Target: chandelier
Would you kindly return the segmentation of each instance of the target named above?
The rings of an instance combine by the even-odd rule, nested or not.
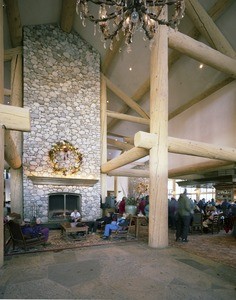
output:
[[[144,32],[144,39],[151,40],[157,30],[159,24],[161,25],[165,25],[176,28],[184,15],[185,5],[183,0],[170,1],[166,0],[77,0],[76,7],[76,11],[82,21],[83,26],[85,26],[85,19],[88,19],[94,23],[94,36],[96,33],[96,27],[99,26],[99,31],[101,32],[102,42],[104,42],[104,46],[106,49],[106,41],[110,39],[110,49],[113,50],[113,39],[115,38],[119,41],[119,32],[121,31],[124,33],[126,45],[130,45],[133,40],[133,35],[135,31],[140,30]],[[166,20],[162,18],[162,10],[167,5],[173,8],[171,17]],[[99,6],[97,17],[90,13],[90,9],[95,7],[94,5],[90,5],[89,2]]]

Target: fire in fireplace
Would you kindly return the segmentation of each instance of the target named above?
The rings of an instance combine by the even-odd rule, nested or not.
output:
[[[61,192],[63,193],[55,193],[49,194],[49,203],[48,207],[49,207],[48,215],[49,221],[57,221],[64,220],[68,219],[71,213],[74,209],[77,209],[81,214],[81,196],[80,194],[72,193],[65,193]]]

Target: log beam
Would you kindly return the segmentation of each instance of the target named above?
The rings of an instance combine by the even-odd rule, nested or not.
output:
[[[196,0],[188,0],[186,1],[185,2],[186,8],[186,12],[198,30],[206,39],[211,46],[219,51],[230,57],[235,58],[235,52],[231,45],[220,31],[212,19],[207,13],[200,3]]]
[[[178,32],[171,28],[168,28],[169,32],[168,37],[169,35],[169,47],[174,49],[188,56],[214,68],[224,73],[228,74],[232,77],[236,78],[236,60],[231,58],[208,46],[189,37],[179,32]]]
[[[70,33],[72,29],[75,15],[76,7],[76,0],[63,0],[62,3],[61,16],[60,25],[62,30],[68,33]]]
[[[171,153],[189,155],[207,158],[214,159],[236,162],[236,149],[228,147],[223,147],[207,143],[192,141],[194,140],[181,139],[172,137],[168,137],[168,151]],[[146,149],[150,149],[156,146],[158,142],[158,135],[140,131],[135,134],[134,143],[135,147],[141,147]]]
[[[144,118],[149,119],[149,115],[132,99],[129,97],[117,87],[107,78],[103,75],[106,81],[107,87],[115,94],[121,99],[131,108],[135,111],[141,116]]]
[[[173,138],[168,137],[168,152],[196,156],[227,161],[227,163],[236,161],[236,149],[228,147],[221,147],[206,143],[197,142],[188,140]],[[151,134],[143,132],[138,132],[135,136],[136,138],[135,145],[138,145],[117,157],[102,165],[101,170],[102,173],[107,173],[120,167],[144,157],[149,155],[149,150],[143,148],[157,143],[155,134]],[[143,136],[148,137],[143,139]],[[223,165],[226,162],[222,162]],[[140,136],[140,138],[136,137]]]
[[[125,114],[115,112],[111,111],[107,111],[107,117],[110,117],[126,121],[142,124],[147,125],[149,125],[150,121],[144,118],[137,117]]]
[[[134,147],[134,148],[131,149],[123,153],[119,156],[113,159],[108,162],[104,163],[101,167],[101,173],[107,173],[112,170],[116,169],[122,166],[126,165],[139,159],[146,156],[148,152],[146,149]]]
[[[9,29],[12,45],[14,47],[16,47],[22,45],[22,27],[21,22],[20,13],[18,5],[18,0],[4,0],[6,5],[6,9],[8,22]]]
[[[18,107],[0,104],[0,125],[4,125],[6,129],[8,129],[20,131],[26,131],[26,132],[30,131],[30,114],[29,109],[25,108]]]
[[[8,61],[12,60],[13,57],[17,55],[22,55],[22,47],[20,46],[17,47],[5,50],[4,51],[4,61]]]
[[[20,168],[22,164],[21,157],[14,142],[10,133],[10,131],[6,130],[5,133],[5,147],[4,154],[6,162],[8,163],[11,168],[16,169]]]
[[[111,145],[115,146],[119,149],[126,151],[132,149],[134,146],[127,143],[122,142],[114,140],[114,139],[107,138],[107,143]]]

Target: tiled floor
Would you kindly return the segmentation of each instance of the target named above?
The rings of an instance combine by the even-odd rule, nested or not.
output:
[[[191,247],[198,244],[200,240],[197,235],[189,237],[190,243],[186,244],[171,245],[164,249],[151,249],[144,240],[97,246],[63,251],[16,255],[6,258],[4,266],[0,270],[0,298],[7,299],[118,299],[156,299],[170,300],[175,299],[231,300],[236,298],[236,273],[234,268],[221,262],[221,260],[215,261],[203,256],[193,254]],[[205,244],[205,236],[201,236],[201,244]],[[215,249],[205,247],[206,253]],[[170,233],[170,245],[173,237]]]

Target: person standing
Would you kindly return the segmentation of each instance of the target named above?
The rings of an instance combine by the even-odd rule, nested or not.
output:
[[[120,203],[119,204],[118,211],[119,209],[119,214],[121,214],[121,216],[124,212],[125,213],[126,198],[127,197],[123,197]]]
[[[178,204],[177,200],[173,197],[171,197],[171,199],[169,203],[169,224],[170,228],[175,229],[176,229],[176,214],[178,206]]]
[[[188,242],[188,238],[187,240],[188,235],[191,218],[191,216],[193,208],[193,203],[187,196],[187,190],[185,189],[184,193],[180,194],[180,196],[178,200],[177,217],[176,232],[176,241],[182,240],[182,242]]]

